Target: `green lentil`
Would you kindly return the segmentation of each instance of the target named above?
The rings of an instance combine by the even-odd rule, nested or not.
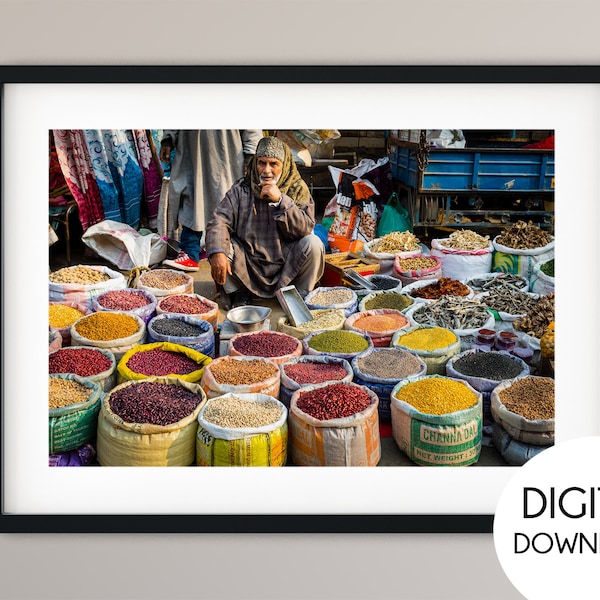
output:
[[[139,329],[139,325],[135,318],[127,314],[108,312],[97,312],[83,318],[75,324],[75,329],[81,336],[90,340],[102,341],[125,338],[135,334]]]
[[[366,301],[364,305],[366,310],[379,309],[386,308],[398,310],[403,310],[412,304],[413,302],[407,295],[394,293],[379,293],[372,298]]]
[[[444,348],[456,342],[457,338],[453,332],[447,329],[438,327],[420,328],[399,337],[397,344],[412,350],[423,351],[432,351],[440,348]]]
[[[345,353],[347,354],[365,351],[369,346],[368,341],[361,335],[350,331],[340,330],[333,331],[327,331],[314,335],[308,342],[309,347],[319,352]]]
[[[411,405],[423,414],[442,415],[470,408],[476,405],[478,397],[462,383],[448,378],[438,377],[431,377],[406,384],[397,391],[396,398]]]

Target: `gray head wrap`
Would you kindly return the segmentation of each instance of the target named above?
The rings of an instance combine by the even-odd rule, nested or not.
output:
[[[255,156],[258,157],[274,158],[279,160],[283,163],[285,161],[286,151],[285,144],[279,139],[275,137],[262,137],[258,143]]]

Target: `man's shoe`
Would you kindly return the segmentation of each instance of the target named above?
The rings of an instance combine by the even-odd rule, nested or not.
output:
[[[162,262],[163,265],[171,267],[185,271],[192,271],[194,272],[199,270],[199,266],[197,262],[193,260],[184,252],[179,252],[179,253],[176,259],[167,259]]]
[[[245,291],[238,291],[233,294],[232,304],[232,308],[248,305],[252,302],[252,296],[249,292]]]

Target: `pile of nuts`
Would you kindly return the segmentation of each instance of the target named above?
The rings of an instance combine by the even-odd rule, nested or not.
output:
[[[73,267],[65,267],[49,274],[49,280],[54,283],[90,285],[107,281],[112,278],[107,274],[108,273],[80,265]]]

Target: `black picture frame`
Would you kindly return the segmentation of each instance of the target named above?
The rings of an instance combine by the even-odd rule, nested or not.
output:
[[[138,84],[185,83],[280,83],[284,84],[357,83],[369,84],[392,83],[467,83],[513,84],[523,83],[600,84],[600,66],[386,66],[376,65],[354,66],[345,65],[255,66],[100,66],[32,66],[0,65],[0,83],[2,95],[2,133],[8,116],[4,109],[4,88],[6,84],[35,83],[109,84],[120,83]],[[94,514],[74,515],[10,514],[5,511],[4,502],[5,483],[3,478],[1,491],[0,532],[5,533],[293,533],[492,533],[493,514],[339,514],[301,514],[271,515],[249,514],[161,514],[157,515],[135,514]],[[2,135],[2,158],[8,150],[8,141]],[[3,244],[2,262],[11,255]],[[4,466],[5,453],[3,444],[0,459]],[[3,358],[8,346],[3,338]],[[3,194],[2,207],[7,201]],[[8,292],[3,284],[3,295]]]

